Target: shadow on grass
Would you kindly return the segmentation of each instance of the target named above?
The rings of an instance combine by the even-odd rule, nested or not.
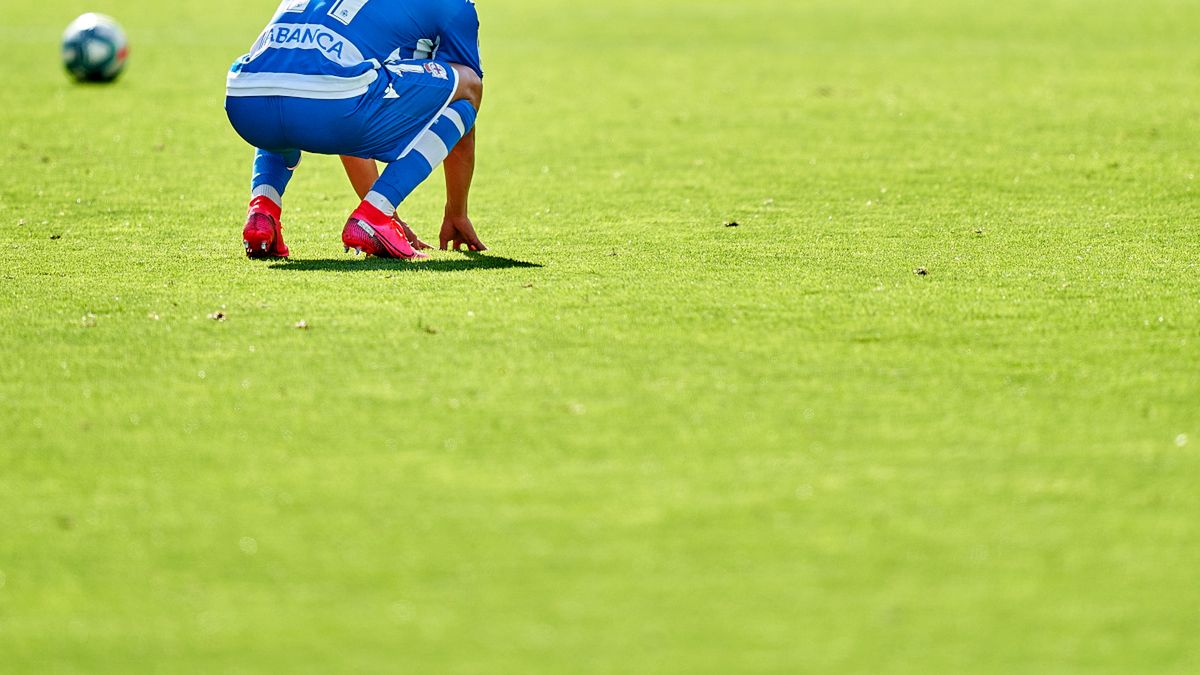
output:
[[[291,259],[275,262],[269,266],[272,270],[298,271],[355,272],[385,270],[411,272],[425,271],[446,272],[462,272],[476,270],[490,270],[520,268],[542,268],[541,264],[478,253],[464,253],[464,259],[441,259],[414,261],[375,258],[315,259]]]

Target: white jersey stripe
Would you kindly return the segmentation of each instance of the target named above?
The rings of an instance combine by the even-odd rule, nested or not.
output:
[[[353,98],[365,94],[378,77],[378,71],[372,70],[355,77],[341,77],[329,75],[313,75],[286,73],[267,73],[229,72],[227,79],[227,94],[232,97],[271,96],[288,96],[312,99],[338,99]]]

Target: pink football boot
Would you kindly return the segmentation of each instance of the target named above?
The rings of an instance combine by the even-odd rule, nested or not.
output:
[[[356,254],[363,253],[381,258],[404,259],[408,260],[426,258],[427,256],[414,250],[399,224],[394,219],[365,202],[351,216],[343,229],[342,238],[346,252],[354,250]]]
[[[266,197],[260,196],[251,200],[246,223],[243,232],[243,241],[247,256],[252,259],[286,258],[291,254],[282,237],[281,208]]]

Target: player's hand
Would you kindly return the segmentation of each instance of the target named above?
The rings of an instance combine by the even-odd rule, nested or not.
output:
[[[422,241],[415,233],[408,224],[397,216],[393,218],[401,228],[406,238],[415,250],[431,250],[432,246]]]
[[[486,251],[487,247],[479,239],[469,218],[462,216],[447,216],[443,222],[439,238],[441,250],[447,250],[451,245],[457,252],[465,245],[469,251],[477,252]]]

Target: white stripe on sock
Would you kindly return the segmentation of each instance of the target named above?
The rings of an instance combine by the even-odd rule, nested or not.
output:
[[[262,196],[262,197],[266,197],[277,205],[282,207],[282,198],[279,192],[273,187],[269,185],[261,185],[252,191],[251,199]]]
[[[431,129],[423,134],[415,143],[413,150],[422,155],[427,161],[431,167],[437,167],[448,156],[449,151],[442,139],[435,133]]]
[[[378,192],[370,191],[364,200],[377,209],[385,214],[390,215],[395,213],[397,207],[391,203],[388,199]]]
[[[460,114],[452,108],[448,108],[443,112],[443,116],[450,120],[457,128],[460,136],[466,136],[466,130],[465,123]]]

